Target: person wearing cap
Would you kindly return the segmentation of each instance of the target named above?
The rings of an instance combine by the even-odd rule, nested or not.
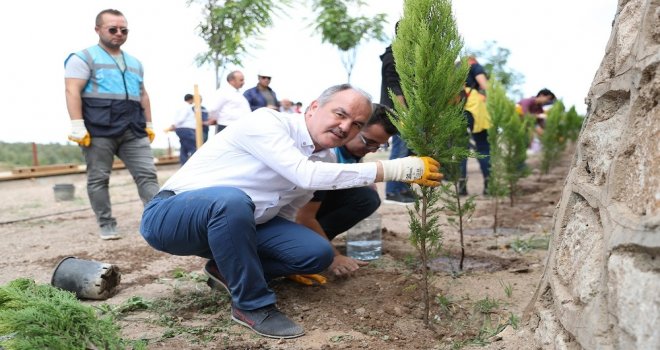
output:
[[[311,199],[315,190],[330,190],[364,186],[383,181],[404,181],[425,186],[439,186],[441,178],[438,162],[428,157],[413,157],[354,164],[329,163],[317,160],[333,152],[332,148],[342,146],[358,135],[372,113],[371,99],[365,92],[348,84],[329,87],[311,102],[303,117],[266,108],[260,108],[250,113],[249,118],[241,118],[222,131],[223,137],[214,137],[168,180],[143,212],[140,231],[145,240],[157,250],[180,256],[191,255],[209,259],[204,268],[210,284],[228,291],[231,297],[231,319],[261,335],[276,338],[291,338],[303,335],[305,331],[276,307],[276,294],[267,282],[285,276],[290,278],[315,276],[329,267],[335,256],[328,240],[306,227],[295,222],[295,211]]]
[[[278,110],[280,105],[275,92],[269,85],[270,85],[272,75],[267,71],[261,70],[258,75],[258,81],[256,86],[245,91],[244,94],[249,103],[251,111],[253,111],[259,108],[265,107]]]

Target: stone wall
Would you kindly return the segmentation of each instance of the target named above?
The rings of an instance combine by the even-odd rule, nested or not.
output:
[[[660,68],[660,0],[620,0],[604,58],[596,74],[587,98],[588,112],[578,143],[576,153],[554,218],[553,237],[544,274],[536,294],[524,316],[534,334],[535,346],[546,349],[660,349]],[[580,52],[575,52],[575,59],[579,60]]]

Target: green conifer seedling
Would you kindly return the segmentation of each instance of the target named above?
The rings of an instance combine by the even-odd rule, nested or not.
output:
[[[541,174],[548,174],[551,167],[557,163],[562,152],[565,148],[565,135],[562,135],[562,123],[564,119],[564,114],[565,108],[562,101],[558,100],[553,105],[548,112],[543,133],[540,138],[542,147],[541,156]]]
[[[454,197],[459,198],[456,192],[460,162],[471,154],[467,149],[466,121],[462,114],[463,107],[459,95],[464,86],[468,68],[467,62],[462,61],[456,66],[455,61],[461,51],[463,45],[453,17],[450,0],[406,0],[404,4],[403,16],[399,23],[398,32],[392,46],[397,69],[406,103],[400,103],[390,91],[390,95],[395,103],[396,123],[403,139],[415,154],[433,157],[441,163],[446,177],[454,180]],[[451,183],[437,188],[420,188],[421,195],[413,210],[409,210],[411,235],[410,239],[420,256],[423,273],[424,322],[429,327],[429,261],[442,245],[442,234],[439,228],[438,218],[441,210],[438,206],[442,194],[451,192]]]

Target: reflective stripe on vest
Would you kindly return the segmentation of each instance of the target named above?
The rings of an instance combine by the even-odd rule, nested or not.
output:
[[[143,81],[143,72],[141,63],[135,58],[121,51],[126,66],[126,70],[122,71],[117,63],[111,55],[98,45],[86,49],[75,54],[86,62],[91,70],[91,76],[81,94],[82,98],[98,98],[118,100],[124,100],[126,99],[141,102],[141,85]]]

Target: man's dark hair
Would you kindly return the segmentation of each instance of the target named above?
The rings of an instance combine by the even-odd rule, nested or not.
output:
[[[372,103],[372,108],[373,112],[366,124],[365,127],[376,124],[382,125],[386,133],[390,135],[395,135],[398,131],[392,122],[390,118],[393,118],[395,112],[390,108],[384,105],[377,103]]]
[[[550,96],[552,100],[555,100],[556,98],[555,94],[548,89],[546,87],[538,92],[537,97],[542,96],[540,95],[546,96]]]
[[[102,11],[96,16],[95,23],[96,26],[99,27],[103,24],[103,18],[102,18],[104,14],[110,14],[112,15],[125,17],[121,11],[114,9],[106,9]]]
[[[193,100],[194,96],[190,94],[186,94],[184,97],[184,101],[187,101],[185,102],[192,100]]]

